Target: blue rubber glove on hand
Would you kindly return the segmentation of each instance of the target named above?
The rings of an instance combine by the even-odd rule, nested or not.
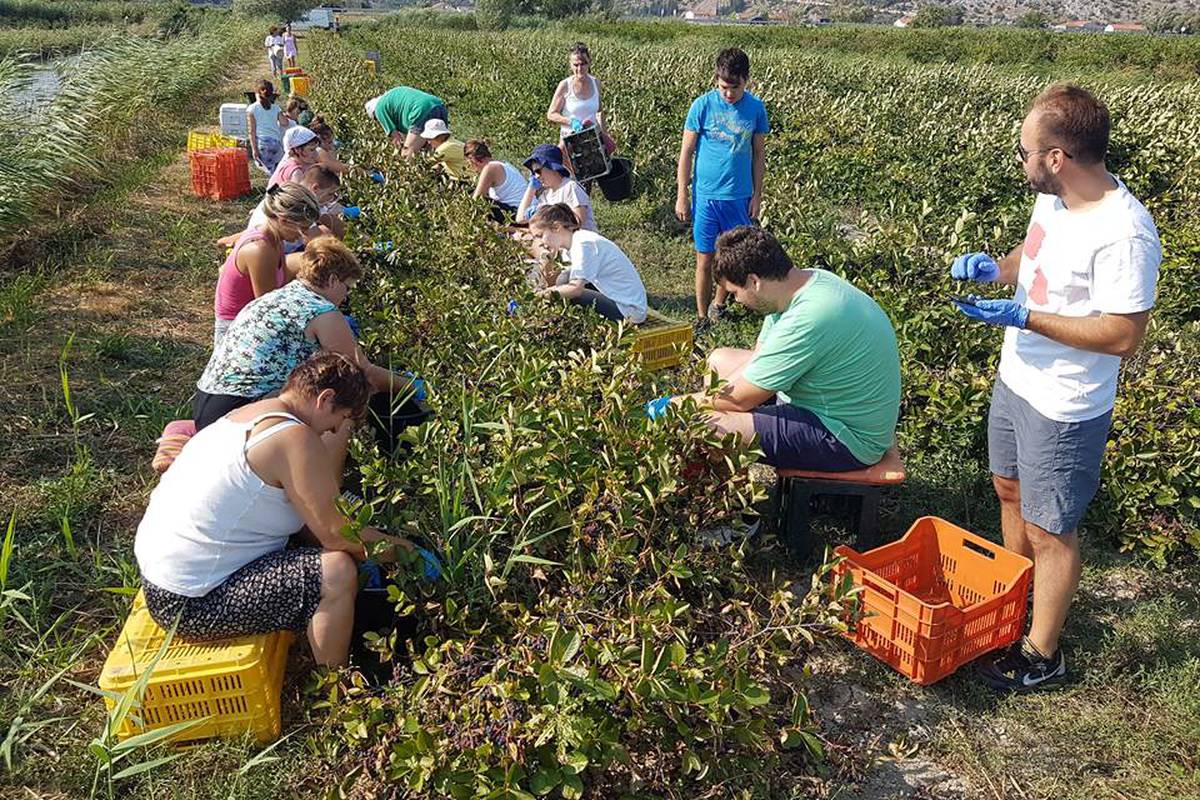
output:
[[[357,339],[361,337],[361,331],[359,323],[354,316],[347,314],[343,314],[355,338]]]
[[[966,315],[971,318],[995,325],[1015,327],[1021,329],[1026,328],[1029,316],[1029,310],[1022,305],[1012,300],[996,299],[980,299],[972,296],[975,305],[955,301],[955,305]]]
[[[424,576],[427,580],[434,581],[441,579],[442,575],[442,568],[439,560],[433,553],[426,549],[421,547],[416,548],[424,563]]]
[[[361,214],[361,209],[357,206],[344,206],[342,209],[342,215],[348,219],[358,219]]]
[[[383,588],[383,580],[382,573],[378,565],[373,560],[366,560],[359,565],[359,572],[366,577],[366,581],[362,588],[369,589],[379,589]]]
[[[516,316],[519,306],[515,299],[510,299],[506,307],[506,313],[510,316]]]
[[[378,253],[387,253],[394,249],[394,245],[392,241],[375,242],[373,246],[374,251]]]
[[[428,396],[427,388],[425,382],[410,371],[406,371],[401,374],[410,379],[414,393],[414,399],[419,402],[424,402]]]
[[[374,182],[378,184],[383,184],[386,182],[386,178],[382,172],[378,170],[375,170],[370,173],[370,179]]]
[[[980,282],[995,282],[999,277],[1000,271],[999,266],[990,255],[980,252],[963,254],[956,258],[951,267],[951,277],[957,280],[968,280]]]
[[[665,415],[671,401],[671,397],[665,396],[650,401],[645,404],[645,412],[647,417],[653,421]]]

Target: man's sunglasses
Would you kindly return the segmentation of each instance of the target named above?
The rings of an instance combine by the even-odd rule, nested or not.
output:
[[[1054,150],[1058,150],[1069,159],[1073,159],[1073,155],[1061,147],[1053,147],[1041,149],[1026,150],[1018,140],[1015,147],[1015,151],[1017,156],[1022,163],[1026,163],[1032,154],[1050,152]]]

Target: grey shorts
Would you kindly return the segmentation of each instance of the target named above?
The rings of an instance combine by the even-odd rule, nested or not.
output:
[[[1074,533],[1099,486],[1101,463],[1111,419],[1111,410],[1096,418],[1080,422],[1060,422],[1046,418],[997,378],[994,388],[988,422],[989,466],[992,473],[1001,477],[1019,480],[1022,518],[1053,534]]]

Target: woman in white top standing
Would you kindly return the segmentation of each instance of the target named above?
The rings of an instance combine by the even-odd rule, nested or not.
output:
[[[530,230],[547,252],[567,251],[569,267],[560,272],[553,263],[547,264],[546,287],[537,293],[545,297],[559,296],[571,303],[587,307],[609,320],[639,324],[645,321],[648,311],[647,293],[636,269],[630,260],[614,243],[595,232],[580,229],[575,214],[567,204],[558,203],[540,207],[530,222]]]
[[[281,29],[277,26],[272,26],[264,42],[273,77],[277,77],[282,73],[284,58],[284,40]]]
[[[362,543],[382,542],[383,553],[372,553],[373,559],[392,560],[398,551],[414,549],[408,541],[365,526],[356,542],[342,535],[350,521],[336,506],[346,446],[353,419],[365,414],[371,387],[362,368],[347,356],[323,351],[299,365],[291,373],[279,396],[238,408],[192,437],[156,486],[137,531],[135,550],[148,610],[155,621],[184,640],[205,641],[284,630],[306,630],[316,662],[329,667],[346,664],[352,631],[359,562],[368,556]],[[312,546],[286,548],[289,538],[303,529]]]
[[[510,163],[493,158],[490,147],[486,141],[479,139],[469,139],[464,146],[464,155],[470,169],[479,175],[473,194],[474,199],[488,199],[492,205],[492,218],[498,222],[511,221],[522,201],[527,185],[527,181],[517,168]]]
[[[559,83],[547,112],[547,120],[560,125],[560,148],[564,138],[576,130],[594,124],[601,136],[606,137],[601,108],[600,86],[598,80],[590,74],[590,54],[586,45],[580,41],[570,47],[570,61],[571,75]],[[563,158],[566,162],[565,148]]]
[[[283,156],[283,148],[282,144],[283,132],[289,125],[285,112],[277,103],[273,85],[269,80],[261,79],[256,86],[257,101],[247,107],[248,136],[254,162],[269,175],[273,174]]]

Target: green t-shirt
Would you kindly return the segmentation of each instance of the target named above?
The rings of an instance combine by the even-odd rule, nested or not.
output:
[[[440,98],[414,88],[399,85],[385,93],[379,100],[375,108],[375,117],[386,133],[390,134],[396,131],[407,133],[433,109],[445,104]]]
[[[866,464],[876,464],[893,443],[900,402],[900,372],[898,348],[892,324],[883,310],[866,294],[831,272],[813,269],[806,284],[797,292],[784,312],[766,316],[759,336],[756,353],[744,373],[745,380],[763,389],[776,392],[780,400],[811,411],[858,460]]]

